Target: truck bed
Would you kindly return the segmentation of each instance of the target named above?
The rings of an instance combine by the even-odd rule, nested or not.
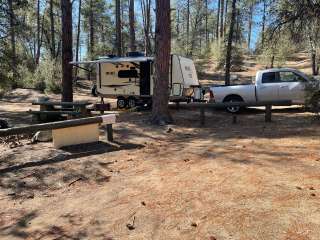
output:
[[[246,102],[252,102],[256,101],[256,86],[252,84],[242,84],[242,85],[218,86],[212,87],[211,89],[213,92],[215,101],[218,102],[222,102],[229,96],[230,96],[234,95],[239,96]]]

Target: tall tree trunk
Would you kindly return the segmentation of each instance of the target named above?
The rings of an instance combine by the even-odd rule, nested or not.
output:
[[[228,16],[228,12],[229,0],[226,0],[225,9],[224,17],[225,15],[224,20],[224,36],[226,34],[227,24]]]
[[[115,0],[116,2],[115,12],[116,18],[116,46],[117,56],[122,56],[122,39],[121,22],[121,7],[120,0]]]
[[[233,37],[234,27],[236,15],[236,10],[237,12],[236,5],[236,0],[232,0],[232,13],[229,30],[227,48],[226,56],[226,60],[225,79],[225,85],[230,85],[230,75],[231,65],[232,51],[232,47]]]
[[[95,45],[95,34],[94,17],[94,12],[93,1],[95,0],[90,0],[89,5],[89,12],[90,10],[89,17],[89,33],[90,43],[89,48],[90,58],[93,59],[95,54],[95,49],[94,51]]]
[[[205,0],[205,35],[206,43],[206,47],[208,47],[209,38],[208,27],[208,0]]]
[[[9,16],[10,34],[11,52],[11,66],[13,73],[13,78],[12,87],[15,88],[17,87],[17,82],[18,78],[17,69],[17,64],[16,47],[16,43],[15,16],[13,8],[13,2],[12,0],[8,0]]]
[[[218,0],[217,16],[216,25],[216,39],[220,38],[219,37],[219,33],[220,17],[220,12],[221,4],[221,0]]]
[[[240,11],[241,10],[237,9],[236,18],[236,43],[239,44],[241,43],[241,36],[240,23],[241,25],[240,16]]]
[[[55,24],[54,20],[53,5],[53,0],[50,0],[49,2],[49,6],[50,24],[50,31],[51,41],[50,48],[51,58],[54,59],[56,58],[56,52],[55,33]]]
[[[319,75],[319,68],[318,64],[316,51],[312,52],[312,74],[315,76]]]
[[[273,54],[271,58],[270,68],[274,68],[274,63],[275,57]]]
[[[168,107],[169,95],[169,68],[171,48],[171,34],[170,11],[170,0],[156,0],[156,37],[155,48],[156,52],[155,57],[155,82],[154,87],[153,98],[152,115],[151,120],[153,123],[162,125],[168,123],[172,122]]]
[[[39,63],[40,54],[41,42],[41,34],[40,17],[40,0],[37,0],[37,14],[36,12],[37,18],[37,48],[35,58],[35,64],[38,65]]]
[[[317,59],[317,52],[316,43],[312,36],[310,34],[309,39],[310,51],[312,67],[312,74],[315,76],[319,74],[319,69]]]
[[[188,56],[189,54],[189,41],[190,35],[189,37],[190,33],[190,0],[187,0],[187,35],[186,46],[186,50]]]
[[[81,12],[82,4],[82,0],[79,0],[78,11],[78,15],[77,32],[76,49],[76,61],[79,61],[79,56],[80,42],[81,26]]]
[[[266,15],[266,3],[267,5],[266,1],[268,0],[263,0],[263,10],[262,25],[262,30],[261,45],[262,49],[264,49],[265,37],[265,31]]]
[[[251,3],[249,11],[249,15],[248,30],[248,37],[247,41],[248,45],[248,51],[250,51],[251,43],[252,27],[253,21],[253,17],[254,3]]]
[[[151,0],[141,0],[141,6],[143,21],[144,39],[145,54],[146,56],[150,56],[152,52],[151,41],[150,37],[151,27]]]
[[[70,63],[73,59],[73,54],[72,23],[72,4],[70,0],[61,0],[61,22],[62,30],[61,28],[62,34],[62,101],[68,102],[72,102],[73,100],[72,74],[72,66]]]
[[[220,38],[223,38],[224,28],[224,0],[221,0],[220,13]]]
[[[122,30],[123,30],[124,13],[124,9],[123,2],[125,0],[120,0],[120,4],[121,16],[120,26],[121,32],[121,48],[122,54],[125,54],[125,47],[124,38],[125,40],[124,34]]]
[[[79,0],[78,11],[78,16],[77,31],[76,48],[76,62],[79,61],[79,57],[80,43],[81,26],[81,14],[82,0]],[[75,71],[75,80],[77,79],[78,73],[78,68],[76,68]]]
[[[177,39],[179,39],[180,35],[180,25],[179,27],[180,23],[180,11],[181,10],[177,9],[177,14],[176,25],[176,29]]]
[[[129,17],[130,35],[130,51],[136,51],[136,45],[135,40],[136,42],[135,33],[135,15],[134,4],[134,0],[129,0]]]

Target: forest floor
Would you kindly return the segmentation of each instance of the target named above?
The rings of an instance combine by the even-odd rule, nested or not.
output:
[[[102,131],[100,143],[69,147],[57,150],[49,143],[31,144],[25,139],[19,147],[11,148],[7,145],[0,145],[0,239],[178,239],[238,240],[265,239],[301,240],[319,239],[320,229],[320,152],[319,145],[320,123],[309,113],[304,112],[301,108],[276,109],[271,123],[265,124],[263,110],[250,109],[239,115],[237,124],[231,124],[231,117],[223,111],[209,113],[205,127],[199,127],[198,112],[181,110],[172,112],[175,124],[164,127],[156,127],[148,124],[149,112],[125,112],[120,114],[115,130],[115,143],[107,142]],[[30,117],[24,112],[32,108],[31,101],[42,95],[32,90],[18,89],[0,100],[0,114],[15,125],[30,123]],[[76,99],[96,100],[88,96],[87,92],[77,90]],[[54,99],[60,96],[50,95]]]

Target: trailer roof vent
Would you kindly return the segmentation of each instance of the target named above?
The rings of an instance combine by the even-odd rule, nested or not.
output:
[[[139,52],[135,51],[136,52],[129,52],[127,53],[127,57],[144,57],[145,56],[143,52]]]

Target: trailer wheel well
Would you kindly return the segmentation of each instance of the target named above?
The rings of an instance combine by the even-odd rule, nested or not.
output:
[[[241,102],[242,102],[244,101],[242,97],[240,95],[234,94],[233,94],[226,96],[223,100],[223,102],[227,102],[231,100],[237,100]]]

